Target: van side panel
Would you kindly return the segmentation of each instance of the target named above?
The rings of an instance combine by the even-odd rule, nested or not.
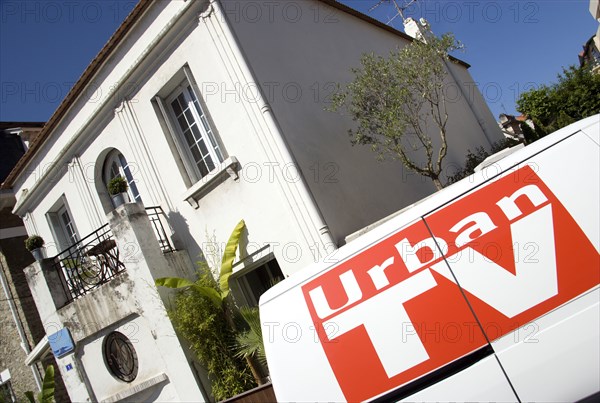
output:
[[[598,145],[581,132],[560,142],[516,167],[482,189],[475,189],[459,200],[442,207],[424,218],[433,236],[445,239],[452,238],[457,240],[445,253],[452,275],[460,286],[521,400],[526,401],[565,401],[581,398],[600,390],[599,355],[600,323],[598,285],[600,281],[600,260],[597,235],[599,206]],[[577,154],[580,162],[576,165],[558,164],[564,156]]]
[[[583,296],[491,343],[503,367],[522,401],[553,402],[575,401],[600,391],[600,292],[598,288]]]
[[[278,401],[282,402],[303,401],[322,401],[337,402],[344,401],[344,397],[318,338],[315,327],[309,313],[300,288],[298,287],[280,295],[273,303],[261,306],[260,312],[262,324],[262,331],[272,384]],[[332,328],[329,332],[336,330]]]
[[[341,248],[327,260],[311,266],[269,290],[261,298],[260,306],[264,340],[274,389],[279,401],[362,401],[367,400],[452,401],[574,401],[600,392],[600,151],[600,114],[567,127],[517,152],[412,207]]]
[[[511,402],[517,400],[495,356],[490,356],[470,367],[451,377],[441,381],[431,386],[400,401],[405,402],[459,402],[463,401],[470,402]]]

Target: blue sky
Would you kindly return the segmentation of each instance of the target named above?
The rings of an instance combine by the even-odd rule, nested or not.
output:
[[[577,57],[583,44],[594,34],[598,25],[589,12],[589,0],[497,1],[450,1],[420,0],[406,10],[407,16],[427,18],[436,34],[451,32],[465,45],[465,51],[455,55],[472,65],[470,70],[494,115],[504,112],[515,113],[515,101],[520,93],[529,88],[554,81],[563,66],[579,63]],[[0,0],[0,121],[47,121],[72,85],[134,6],[136,1],[120,0],[86,1],[82,0],[24,1]],[[379,0],[348,0],[342,2],[386,23],[395,15],[394,7],[388,2],[369,12]],[[399,18],[390,24],[400,30],[403,26]]]

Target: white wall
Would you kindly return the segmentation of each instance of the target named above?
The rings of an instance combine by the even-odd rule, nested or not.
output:
[[[350,68],[359,66],[361,53],[372,52],[383,55],[408,43],[406,39],[318,1],[305,1],[260,2],[224,1],[225,14],[233,27],[256,76],[274,111],[283,133],[335,238],[339,239],[433,192],[434,188],[430,181],[405,170],[399,162],[378,163],[368,147],[351,147],[347,131],[354,126],[350,118],[323,110],[328,106],[327,99],[335,89],[334,83],[346,83],[352,79]],[[488,147],[489,143],[464,99],[461,95],[450,106],[449,137],[450,151],[445,164],[463,164],[467,148],[473,149],[480,144]],[[503,138],[495,124],[486,121],[495,140]],[[469,80],[470,76],[463,65],[456,65],[462,80]],[[479,94],[474,103],[491,117]]]
[[[196,25],[187,39],[171,52],[167,52],[158,62],[151,79],[144,83],[134,97],[137,102],[131,104],[139,120],[141,133],[152,138],[149,142],[149,152],[156,160],[159,179],[164,185],[168,201],[177,219],[173,224],[178,225],[176,229],[195,262],[207,232],[215,235],[220,242],[226,242],[230,233],[241,218],[246,220],[249,241],[260,245],[277,243],[301,243],[301,238],[291,218],[290,208],[274,177],[270,177],[266,158],[257,134],[257,129],[249,116],[246,105],[233,94],[224,102],[215,97],[204,97],[209,112],[228,155],[237,157],[242,167],[239,181],[228,179],[201,199],[199,209],[194,209],[182,198],[187,189],[174,159],[168,154],[169,146],[155,110],[151,106],[149,100],[159,93],[170,79],[187,63],[201,90],[214,83],[224,82],[234,86],[204,25]],[[278,260],[287,261],[284,248],[274,248]],[[292,265],[286,265],[289,272],[293,271]]]
[[[224,243],[237,222],[242,218],[246,221],[251,252],[261,246],[270,245],[283,270],[288,275],[315,260],[311,252],[318,234],[308,236],[298,229],[298,211],[302,210],[283,192],[281,168],[287,163],[267,156],[264,143],[265,123],[256,119],[256,105],[234,94],[229,94],[224,103],[218,96],[204,96],[208,109],[227,154],[238,159],[242,167],[239,180],[228,179],[200,200],[200,208],[194,209],[182,198],[187,188],[167,139],[167,134],[151,101],[157,94],[162,96],[166,85],[187,63],[200,89],[208,91],[215,82],[235,89],[231,68],[223,59],[223,52],[216,49],[218,42],[205,23],[198,22],[198,15],[206,6],[200,3],[160,2],[148,10],[148,17],[139,22],[140,30],[134,30],[94,80],[98,93],[104,95],[118,83],[122,83],[110,96],[90,102],[79,102],[54,132],[52,138],[29,168],[29,174],[19,177],[15,189],[36,188],[35,194],[24,199],[18,190],[18,213],[24,215],[29,213],[29,232],[37,232],[51,243],[52,237],[45,215],[64,193],[80,236],[84,236],[105,223],[104,216],[108,199],[98,179],[104,155],[114,148],[119,149],[130,163],[138,168],[134,175],[145,206],[162,205],[169,216],[177,236],[194,261],[198,260],[207,233]],[[50,166],[61,153],[65,155],[58,165],[79,162],[69,170],[40,180],[43,171],[41,167]],[[161,28],[169,28],[160,42],[151,46]],[[185,7],[189,7],[186,13],[169,26],[170,19]],[[287,176],[293,186],[297,180],[293,169]],[[137,68],[124,80],[124,76],[137,61]],[[50,244],[49,256],[59,251]],[[213,16],[213,25],[223,23]],[[143,58],[143,49],[152,47]]]
[[[253,248],[267,244],[273,245],[273,251],[285,272],[289,274],[314,260],[308,253],[309,242],[297,228],[289,202],[283,194],[279,183],[264,170],[266,158],[257,134],[264,130],[247,105],[235,101],[227,104],[207,99],[207,106],[228,155],[237,157],[242,165],[239,181],[228,179],[201,199],[199,208],[195,209],[182,197],[188,188],[182,177],[151,99],[162,91],[186,63],[198,82],[220,82],[229,78],[227,70],[205,26],[197,21],[203,6],[201,2],[156,2],[116,52],[117,56],[108,60],[95,79],[96,89],[105,96],[92,101],[78,101],[52,134],[51,138],[15,184],[18,214],[25,216],[28,232],[41,234],[47,241],[49,257],[58,253],[46,215],[61,199],[66,201],[81,238],[107,222],[105,215],[109,201],[100,179],[103,160],[109,151],[116,148],[138,169],[134,172],[139,190],[146,205],[162,205],[169,217],[176,234],[195,262],[207,232],[224,243],[236,223],[244,217],[248,228],[248,240]],[[149,301],[136,297],[141,316],[131,321],[140,328],[140,344],[136,345],[143,377],[161,369],[161,361],[152,359],[179,347],[173,334],[153,342],[151,329],[169,328],[167,316],[157,319],[156,312],[144,313]],[[89,382],[100,400],[123,388],[104,368],[100,352],[102,335],[114,328],[112,324],[107,328],[82,339],[75,356],[58,362],[62,373],[67,363],[80,359]],[[171,362],[168,373],[170,385],[150,398],[162,400],[200,400],[201,396],[188,397],[181,387],[181,368]],[[62,323],[55,311],[48,313],[59,325],[86,327],[88,323]],[[262,168],[259,172],[247,170],[246,166]],[[187,7],[191,8],[179,17],[179,11]],[[152,327],[144,321],[152,316]],[[121,256],[127,257],[127,249],[122,249]],[[306,252],[297,257],[299,248]],[[151,278],[141,284],[152,284]],[[178,365],[188,366],[183,360]]]
[[[155,339],[152,336],[152,326],[148,325],[147,320],[141,317],[133,317],[118,326],[107,329],[80,343],[79,350],[79,360],[86,369],[88,381],[95,392],[97,401],[101,401],[123,392],[129,386],[134,386],[144,380],[151,379],[165,373],[167,364],[161,354],[156,353],[160,351]],[[138,370],[136,380],[128,385],[112,376],[106,368],[104,363],[98,361],[103,355],[103,341],[106,335],[113,331],[118,331],[128,338],[136,352],[138,360]],[[137,401],[176,401],[181,399],[172,383],[166,381],[147,388],[130,397]]]

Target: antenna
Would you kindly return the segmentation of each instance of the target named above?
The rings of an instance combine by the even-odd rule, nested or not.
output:
[[[406,3],[401,6],[398,4],[398,0],[381,0],[369,9],[369,13],[375,9],[385,3],[393,3],[394,7],[396,11],[396,15],[390,19],[388,21],[387,25],[389,25],[393,20],[399,16],[402,18],[403,22],[407,21],[406,20],[404,13],[405,10],[418,0],[410,0]]]

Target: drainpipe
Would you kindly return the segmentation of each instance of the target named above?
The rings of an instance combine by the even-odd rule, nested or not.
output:
[[[211,0],[209,5],[214,7],[224,22],[221,26],[227,42],[232,45],[229,50],[232,52],[236,62],[236,66],[240,69],[244,77],[248,78],[257,84],[258,94],[256,101],[270,131],[276,135],[272,136],[275,143],[277,151],[280,153],[283,160],[291,162],[297,167],[299,167],[296,160],[292,154],[278,124],[277,120],[270,107],[254,73],[249,66],[249,63],[242,51],[238,40],[231,28],[229,20],[220,3],[218,0]],[[326,251],[328,246],[333,245],[337,250],[337,244],[333,238],[327,225],[320,211],[303,175],[300,175],[300,180],[296,188],[299,194],[299,199],[308,214],[310,222],[320,235],[320,240]]]
[[[4,272],[5,268],[0,260],[0,283],[1,283],[8,302],[12,317],[15,324],[21,340],[21,345],[27,356],[31,351],[28,340],[21,320],[18,314],[16,306],[14,303],[13,295],[10,289]],[[42,381],[36,366],[32,364],[31,368],[36,384],[40,391],[42,388]]]

